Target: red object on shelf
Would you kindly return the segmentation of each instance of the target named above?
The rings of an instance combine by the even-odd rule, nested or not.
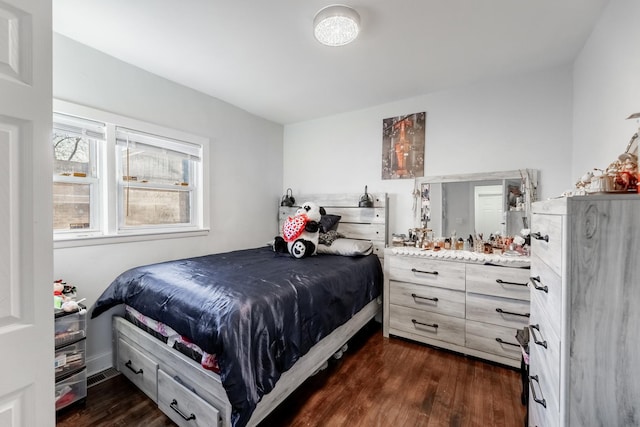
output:
[[[75,400],[76,396],[72,389],[70,391],[65,394],[59,398],[56,402],[56,409],[59,409],[71,403]]]

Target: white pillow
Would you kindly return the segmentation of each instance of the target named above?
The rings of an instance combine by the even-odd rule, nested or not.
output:
[[[345,238],[338,238],[329,246],[321,244],[318,244],[317,253],[323,254],[350,256],[370,255],[373,251],[373,243],[368,240],[361,240]]]

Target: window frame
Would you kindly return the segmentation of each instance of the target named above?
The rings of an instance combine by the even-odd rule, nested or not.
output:
[[[60,183],[78,185],[89,185],[89,189],[90,197],[89,202],[90,208],[89,222],[92,226],[88,229],[75,230],[69,229],[54,230],[54,235],[65,236],[71,236],[79,233],[97,236],[102,234],[101,226],[102,206],[101,194],[102,188],[101,176],[102,174],[102,169],[100,165],[101,153],[100,144],[104,144],[105,140],[89,136],[88,140],[89,146],[89,168],[93,169],[89,175],[82,177],[80,176],[59,174],[54,172],[53,177],[53,183]],[[105,126],[105,137],[106,135],[106,124]],[[54,123],[58,122],[54,118]],[[54,154],[54,164],[56,162]],[[69,132],[72,134],[76,132]],[[81,125],[81,123],[76,124]]]
[[[92,180],[94,187],[91,193],[91,220],[96,219],[99,230],[62,230],[54,232],[54,248],[108,244],[133,241],[188,237],[206,235],[209,231],[209,139],[204,137],[81,105],[53,99],[53,112],[106,123],[106,141],[100,141],[95,153],[97,170],[95,178],[83,177],[85,181]],[[125,128],[140,132],[194,145],[200,148],[200,160],[193,164],[194,187],[191,191],[191,214],[192,220],[190,224],[141,226],[129,227],[120,227],[119,200],[119,189],[122,178],[118,176],[118,159],[116,143],[116,133],[118,128]],[[79,177],[54,176],[53,181],[79,183]]]

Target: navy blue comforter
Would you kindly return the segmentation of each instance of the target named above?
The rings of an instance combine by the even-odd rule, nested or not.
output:
[[[93,307],[92,319],[113,306],[124,303],[153,319],[163,322],[190,339],[206,352],[216,354],[221,371],[221,379],[233,408],[232,419],[234,426],[244,426],[263,395],[271,391],[279,377],[315,344],[345,322],[379,294],[382,286],[382,269],[377,256],[350,257],[322,255],[301,259],[275,253],[268,247],[264,247],[166,262],[134,268],[123,273],[112,282]]]

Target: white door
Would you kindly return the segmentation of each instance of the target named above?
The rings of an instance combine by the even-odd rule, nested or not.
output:
[[[51,201],[52,161],[50,140],[52,103],[52,58],[51,0],[0,0],[0,365],[2,372],[0,383],[0,427],[47,427],[55,425],[52,277],[52,250]]]
[[[502,206],[503,202],[502,195],[502,185],[484,185],[474,187],[475,224],[476,233],[482,233],[484,238],[488,239],[491,233],[500,232],[503,211]]]

